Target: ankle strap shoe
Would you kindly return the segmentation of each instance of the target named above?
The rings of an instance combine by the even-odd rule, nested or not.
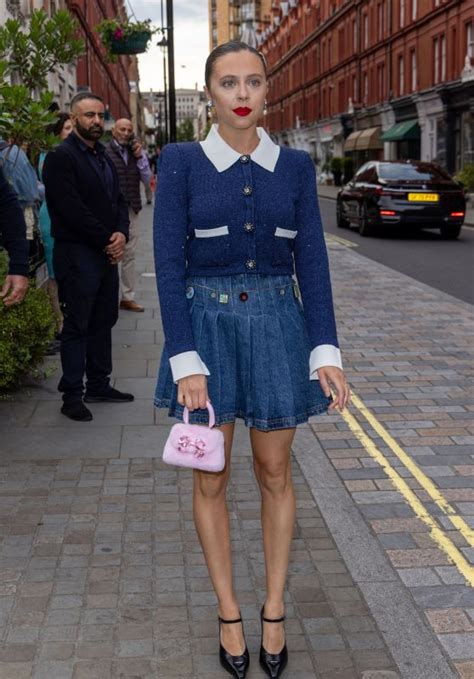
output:
[[[288,662],[288,653],[286,643],[286,641],[280,653],[275,654],[268,653],[263,646],[263,623],[280,623],[285,621],[285,616],[273,619],[265,617],[264,612],[264,606],[262,606],[260,617],[261,619],[262,641],[259,657],[259,663],[266,675],[272,679],[278,679],[282,674]]]
[[[248,670],[250,659],[247,645],[245,645],[245,649],[243,655],[234,656],[227,652],[220,641],[220,632],[222,624],[235,624],[242,623],[242,618],[230,620],[226,620],[218,616],[219,626],[219,657],[221,665],[228,673],[237,679],[245,679]]]

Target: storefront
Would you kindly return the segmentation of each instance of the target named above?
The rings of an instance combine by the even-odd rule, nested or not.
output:
[[[382,142],[396,142],[396,159],[403,160],[411,159],[414,160],[420,159],[420,154],[421,148],[420,139],[421,133],[419,124],[417,119],[413,119],[397,123],[388,130],[382,134],[381,138]]]
[[[379,160],[383,159],[383,143],[381,137],[381,127],[372,127],[352,132],[345,141],[344,146],[344,154],[351,154],[354,160],[354,164],[356,168],[360,167],[362,164],[370,160]]]

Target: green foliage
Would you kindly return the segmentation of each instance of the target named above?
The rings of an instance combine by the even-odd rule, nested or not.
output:
[[[27,144],[33,156],[40,149],[48,149],[52,144],[55,138],[47,132],[47,127],[57,118],[47,110],[54,98],[54,94],[48,90],[47,76],[60,70],[62,66],[72,63],[84,52],[83,41],[75,37],[78,26],[71,14],[65,10],[57,11],[51,19],[43,10],[36,10],[32,12],[29,24],[26,31],[18,19],[8,19],[0,29],[0,136],[20,146]]]
[[[178,126],[177,133],[177,142],[194,141],[195,137],[194,127],[193,123],[191,119],[186,119]]]
[[[151,20],[137,21],[131,21],[127,18],[121,19],[117,17],[114,19],[106,19],[95,26],[95,30],[99,33],[102,42],[108,53],[109,60],[113,62],[117,61],[117,55],[113,53],[113,44],[118,41],[125,41],[141,35],[148,34],[148,42],[154,33],[158,30],[151,27]]]
[[[333,173],[338,173],[342,171],[342,158],[335,156],[331,159],[330,166],[330,168]]]
[[[342,160],[343,180],[345,184],[350,181],[354,175],[354,162],[353,158],[349,156],[345,156]]]
[[[463,169],[456,174],[455,179],[463,183],[465,190],[469,193],[474,193],[474,164],[466,164]]]
[[[30,287],[22,303],[8,308],[0,301],[0,391],[11,389],[20,384],[22,379],[28,375],[39,377],[41,373],[39,367],[43,360],[48,346],[53,338],[56,328],[56,320],[48,297],[45,291],[35,287],[34,282],[30,281]],[[7,267],[6,253],[0,250],[0,285],[2,284]]]

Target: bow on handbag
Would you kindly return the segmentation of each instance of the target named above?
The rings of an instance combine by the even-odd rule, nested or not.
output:
[[[198,457],[203,457],[205,453],[206,446],[206,442],[200,438],[193,439],[188,435],[182,435],[179,439],[179,443],[178,450],[181,452],[189,452]],[[189,451],[186,450],[189,448]]]

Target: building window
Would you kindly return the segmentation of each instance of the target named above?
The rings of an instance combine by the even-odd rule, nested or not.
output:
[[[405,8],[406,0],[400,0],[400,28],[404,27],[405,23]]]
[[[363,17],[363,40],[364,48],[367,48],[369,45],[369,27],[368,14],[364,14]]]
[[[369,91],[368,82],[368,75],[366,71],[363,75],[363,92],[364,92],[363,96],[363,100],[365,104],[367,104],[368,98],[368,89]]]
[[[329,68],[331,66],[332,58],[332,38],[330,37],[329,36],[327,46],[328,44],[328,64]]]
[[[469,22],[466,26],[466,54],[470,59],[472,64],[474,58],[474,22]]]
[[[417,18],[418,4],[417,0],[412,0],[412,19],[414,22]]]
[[[440,39],[441,62],[441,81],[445,81],[446,79],[446,39],[444,35],[442,35]]]
[[[357,24],[356,20],[353,20],[353,52],[355,53],[357,50]]]
[[[398,64],[399,68],[398,67],[399,79],[399,94],[401,97],[404,93],[404,82],[405,78],[404,65],[404,59],[403,55],[400,55],[398,60]]]
[[[440,62],[440,47],[438,38],[434,38],[433,43],[433,60],[434,77],[433,79],[435,85],[439,82]]]
[[[385,65],[386,64],[382,63],[377,66],[377,80],[378,98],[379,102],[385,101]]]
[[[355,76],[353,76],[353,94],[352,99],[353,97],[353,102],[357,102],[358,100],[358,96],[357,87],[358,89],[357,77]]]
[[[378,39],[381,40],[383,39],[384,29],[384,9],[382,3],[379,3],[377,7],[377,13],[378,35]]]
[[[411,52],[411,92],[415,92],[417,88],[417,66],[416,51],[413,49]]]

